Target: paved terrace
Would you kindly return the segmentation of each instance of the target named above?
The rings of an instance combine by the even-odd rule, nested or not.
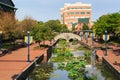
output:
[[[4,56],[0,57],[0,80],[12,80],[12,78],[16,75],[20,74],[28,65],[29,67],[30,62],[29,64],[27,61],[28,48],[26,46],[25,48],[21,48],[17,50],[11,52],[11,54],[8,54]],[[119,52],[118,51],[116,51],[120,49],[120,47],[113,46],[109,46],[113,48],[113,51],[108,51],[108,56],[105,57],[105,59],[107,59],[109,63],[113,65],[116,69],[120,71],[120,65],[115,65],[114,62],[117,61],[117,63],[120,63],[120,55],[115,55]],[[30,58],[32,62],[36,57],[37,57],[43,54],[46,56],[46,54],[45,54],[47,49],[41,50],[34,50],[33,48],[36,46],[38,46],[38,44],[34,44],[30,46],[30,56],[31,54]],[[103,51],[99,50],[97,50],[97,55],[100,56],[104,56],[103,53]],[[90,46],[92,46],[92,42],[90,39],[87,44],[85,40],[82,41]],[[103,46],[103,45],[96,42],[94,42],[94,46]],[[47,41],[46,44],[50,45]],[[45,59],[44,61],[46,61]]]
[[[29,66],[30,62],[29,64],[27,61],[28,48],[26,46],[25,48],[21,48],[17,50],[13,51],[9,54],[3,55],[5,56],[0,57],[0,80],[14,80],[12,78],[17,75],[21,73],[22,73],[23,70],[28,66]],[[30,46],[30,57],[31,63],[34,59],[35,61],[35,58],[43,54],[45,54],[47,49],[41,50],[34,50],[33,48],[36,46],[38,46],[38,44],[34,44]],[[49,44],[48,42],[47,44]]]
[[[98,50],[96,51],[96,55],[101,58],[104,57],[107,61],[107,62],[113,66],[119,73],[120,71],[120,46],[117,46],[109,44],[108,46],[113,49],[111,50],[108,49],[107,51],[108,55],[106,56],[104,56],[104,51],[100,50]],[[85,39],[81,42],[83,42],[92,47],[93,47],[92,45],[92,41],[93,40],[89,39],[87,44]],[[103,46],[105,45],[95,42],[94,41],[94,46],[100,46],[98,47]],[[116,65],[116,63],[117,63],[117,64]]]
[[[119,54],[112,52],[114,51],[109,50],[108,53],[109,53],[108,56],[103,57],[112,64],[111,65],[115,67],[119,72],[120,70],[120,55],[117,55]]]

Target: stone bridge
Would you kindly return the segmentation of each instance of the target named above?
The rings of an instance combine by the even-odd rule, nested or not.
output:
[[[56,41],[59,39],[66,39],[68,41],[71,39],[79,39],[77,40],[81,41],[81,37],[78,35],[71,33],[62,33],[60,34],[55,37],[54,38],[55,42]]]

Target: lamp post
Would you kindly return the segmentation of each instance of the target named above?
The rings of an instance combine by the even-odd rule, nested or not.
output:
[[[107,30],[105,30],[105,34],[103,35],[103,39],[105,42],[105,54],[103,55],[107,56],[107,41],[109,40],[109,36],[107,32]]]
[[[27,62],[30,62],[30,31],[29,30],[27,31],[28,37],[28,58]]]
[[[1,51],[2,43],[2,31],[0,31],[0,49]]]

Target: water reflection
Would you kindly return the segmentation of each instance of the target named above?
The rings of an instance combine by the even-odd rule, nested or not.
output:
[[[54,70],[53,63],[44,63],[40,64],[40,65],[36,67],[35,71],[29,76],[30,80],[49,80],[50,79],[50,75]]]
[[[34,72],[28,77],[30,78],[25,80],[71,80],[68,76],[68,72],[65,70],[58,69],[58,63],[54,63],[50,62],[50,63],[41,64],[37,67],[36,68]],[[111,74],[111,72],[107,69],[103,67],[105,66],[95,65],[94,67],[91,65],[86,65],[86,70],[85,68],[87,78],[88,77],[92,77],[93,79],[92,80],[118,80],[113,76],[115,75]],[[92,79],[83,79],[86,80],[90,80]]]
[[[76,51],[78,52],[73,52],[74,57],[81,57],[79,56],[83,57],[86,55],[84,55],[84,51]]]
[[[71,80],[68,76],[68,72],[66,70],[62,69],[62,70],[58,68],[58,63],[49,61],[48,63],[45,63],[38,65],[37,66],[33,73],[30,75],[28,79],[25,80]],[[95,53],[93,50],[91,57],[91,64],[86,65],[85,72],[84,71],[82,72],[86,74],[82,76],[84,76],[88,78],[86,79],[80,78],[80,80],[117,80],[114,76],[108,69],[103,66],[103,63],[102,66],[95,63],[95,57],[94,53]],[[75,57],[83,56],[81,57],[85,56],[84,51],[76,51],[78,52],[74,52],[74,57],[77,56]],[[55,57],[57,56],[52,55],[53,58],[53,56]],[[81,74],[79,71],[79,75]],[[73,79],[76,80],[78,79]]]

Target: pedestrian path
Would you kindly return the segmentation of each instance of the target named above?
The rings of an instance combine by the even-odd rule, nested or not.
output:
[[[29,64],[31,63],[27,62],[28,48],[26,47],[22,48],[21,48],[17,50],[13,51],[9,54],[7,54],[4,56],[0,57],[0,80],[13,80],[14,77],[19,74],[28,66],[29,66]],[[41,50],[35,50],[34,47],[37,46],[38,46],[38,44],[34,44],[30,46],[30,58],[31,62],[37,57],[41,55],[46,53],[46,50],[45,49]]]
[[[118,71],[120,72],[120,46],[110,45],[107,46],[111,48],[112,49],[107,49],[107,54],[109,55],[105,56],[104,54],[104,50],[98,50],[97,49],[96,54],[99,58],[98,61],[102,61],[102,57],[104,57],[111,66],[112,64],[113,68],[114,68]],[[93,47],[95,46],[96,47],[100,46],[98,47],[104,47],[105,45],[106,44],[101,44],[97,42],[94,42],[94,46],[92,44],[92,40],[89,40],[87,44],[86,41],[86,40],[81,41],[83,42],[89,46]]]

